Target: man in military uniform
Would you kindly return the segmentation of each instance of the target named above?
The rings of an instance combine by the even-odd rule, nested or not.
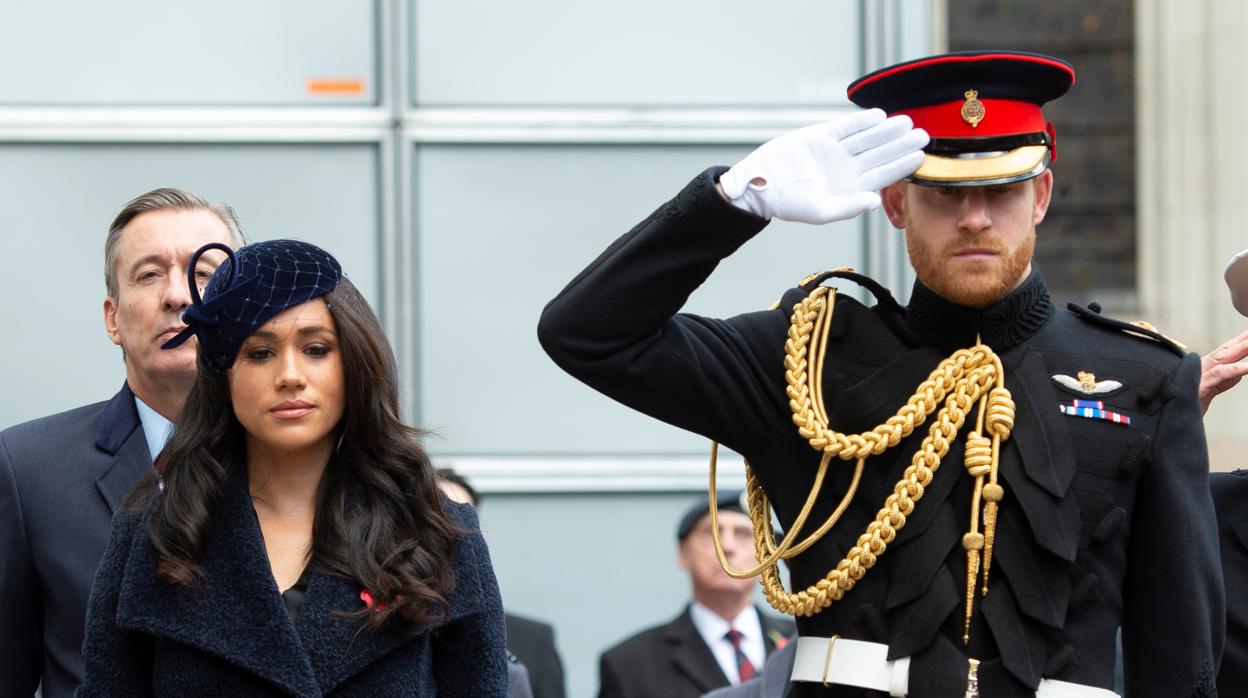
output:
[[[772,604],[796,615],[799,632],[790,696],[1112,696],[1116,631],[1122,626],[1127,695],[1211,696],[1223,639],[1223,597],[1197,386],[1201,363],[1159,335],[1080,308],[1057,308],[1031,258],[1035,236],[1053,191],[1054,134],[1040,107],[1070,89],[1075,71],[1063,61],[1030,53],[976,52],[932,57],[876,71],[850,85],[850,99],[869,110],[789,133],[765,144],[731,169],[711,168],[604,252],[545,308],[538,332],[544,347],[559,365],[597,390],[647,414],[711,438],[744,455],[752,470],[752,516],[772,506],[788,535],[777,543],[760,514],[762,556],[790,561],[792,593],[764,569],[763,588]],[[871,308],[827,290],[823,274],[784,294],[777,309],[718,320],[678,312],[720,261],[777,218],[819,224],[853,217],[882,203],[892,224],[904,230],[917,281],[905,308],[865,276],[834,274],[868,286],[878,300]]]

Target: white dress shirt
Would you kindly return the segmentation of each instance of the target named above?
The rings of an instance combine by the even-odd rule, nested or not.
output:
[[[725,637],[731,627],[742,633],[741,649],[754,667],[756,672],[762,669],[766,656],[764,634],[757,610],[753,605],[745,607],[731,623],[695,600],[690,606],[690,614],[694,625],[732,685],[741,684],[735,650],[731,641]]]
[[[154,462],[164,447],[173,430],[172,422],[162,416],[136,396],[134,400],[152,461]]]

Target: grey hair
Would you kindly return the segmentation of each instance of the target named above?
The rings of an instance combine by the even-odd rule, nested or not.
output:
[[[116,300],[119,291],[116,274],[117,250],[121,235],[125,227],[135,218],[144,213],[164,210],[181,211],[203,210],[213,214],[225,225],[230,234],[232,246],[236,249],[246,244],[246,238],[234,209],[226,203],[211,203],[194,193],[176,188],[158,188],[138,196],[125,205],[110,225],[104,248],[105,256],[104,260],[107,295]]]

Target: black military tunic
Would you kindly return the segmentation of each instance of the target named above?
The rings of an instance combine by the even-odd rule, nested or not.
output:
[[[907,309],[883,302],[871,308],[838,295],[827,352],[823,387],[831,428],[851,434],[871,429],[893,415],[944,357],[981,339],[1001,356],[1018,415],[1012,435],[1002,448],[1000,471],[1005,488],[989,592],[976,600],[969,648],[962,645],[966,572],[962,536],[968,528],[972,482],[962,467],[966,425],[896,540],[846,596],[815,616],[797,619],[800,634],[888,643],[890,659],[911,656],[909,695],[916,698],[963,696],[968,656],[980,659],[980,695],[995,698],[1032,695],[1042,677],[1112,689],[1117,628],[1123,627],[1128,695],[1179,697],[1215,695],[1214,672],[1222,647],[1223,596],[1207,477],[1207,459],[1197,395],[1199,360],[1055,309],[1038,272],[996,306],[981,311],[954,305],[918,284]],[[545,308],[538,331],[543,346],[559,365],[586,384],[635,409],[725,444],[750,462],[784,525],[794,520],[811,486],[820,456],[794,428],[785,392],[784,345],[791,309],[810,289],[786,292],[780,308],[722,320],[677,313],[717,264],[763,228],[766,222],[725,202],[713,188],[721,169],[709,170],[606,250]],[[884,503],[927,431],[920,427],[897,448],[868,460],[860,489],[839,523],[819,544],[789,562],[793,586],[804,589],[834,568]],[[1059,406],[1088,397],[1054,379],[1083,372],[1122,384],[1097,398],[1131,420],[1130,425],[1065,415]],[[810,521],[826,520],[847,486],[854,464],[836,460]],[[795,684],[795,695],[876,696],[862,689]]]

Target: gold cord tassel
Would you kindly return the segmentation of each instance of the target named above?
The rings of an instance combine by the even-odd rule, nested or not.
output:
[[[977,430],[968,435],[964,458],[964,465],[969,475],[976,479],[972,496],[969,531],[963,537],[963,546],[967,552],[967,572],[966,602],[963,641],[964,645],[969,645],[969,631],[973,613],[974,591],[979,570],[981,552],[985,546],[985,536],[979,530],[980,503],[984,485],[984,478],[991,470],[993,455],[993,442],[986,438]],[[983,427],[986,399],[981,398],[980,403],[979,430]]]
[[[999,504],[1004,499],[1004,489],[998,481],[1000,446],[1002,441],[1008,438],[1014,424],[1014,405],[1011,394],[1006,388],[1000,386],[990,391],[986,422],[988,431],[992,434],[992,458],[988,484],[984,485],[983,496],[985,501],[984,518],[985,538],[982,595],[987,595],[989,578],[995,540],[995,532]]]

